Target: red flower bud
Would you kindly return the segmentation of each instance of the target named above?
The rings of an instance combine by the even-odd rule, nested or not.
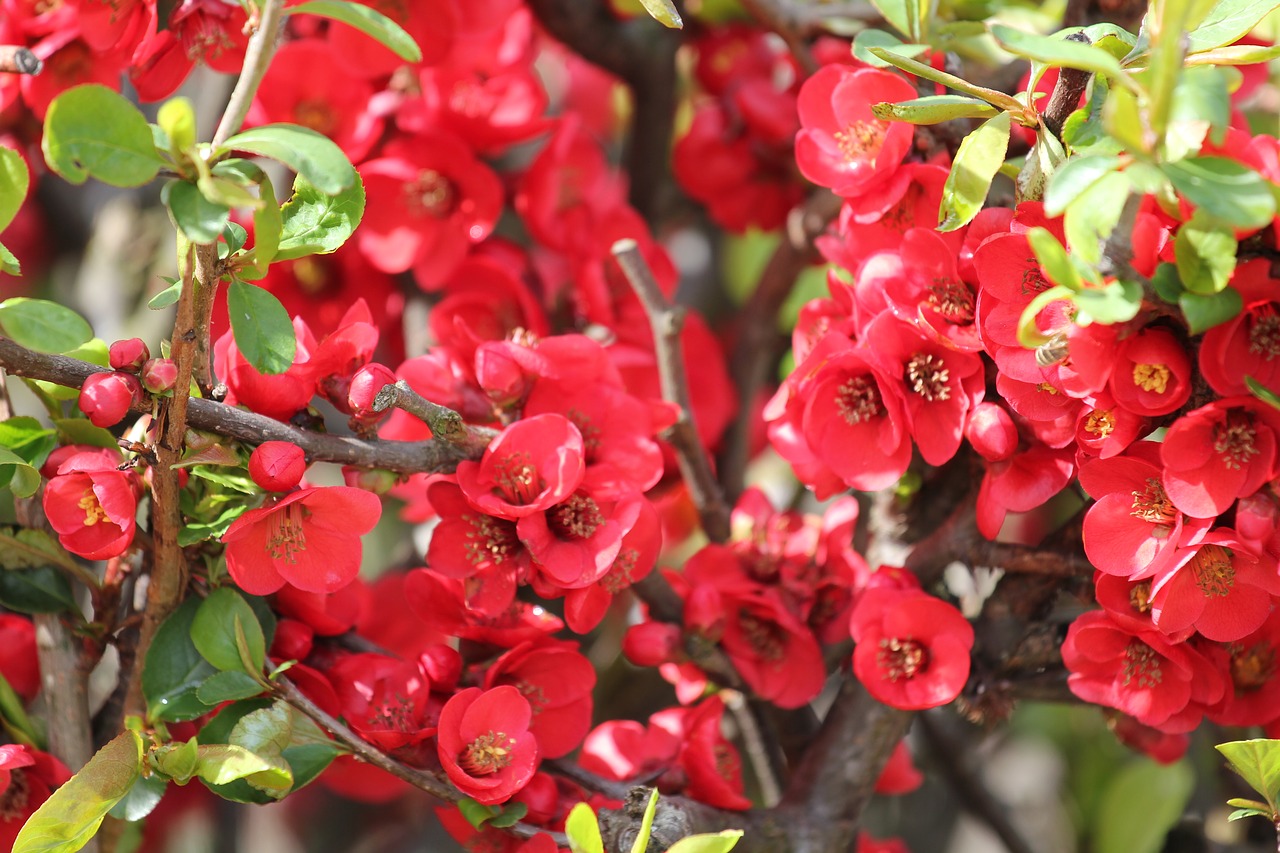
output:
[[[342,470],[344,482],[347,486],[358,488],[380,495],[385,494],[401,482],[400,476],[394,472],[383,469],[363,469],[352,466],[344,466]]]
[[[173,360],[166,358],[154,358],[146,361],[142,368],[140,376],[142,384],[149,393],[160,395],[168,395],[172,393],[176,383],[178,372],[177,365]]]
[[[283,618],[278,621],[270,652],[273,658],[279,660],[302,660],[310,654],[315,634],[312,628],[304,622],[288,618]]]
[[[375,363],[369,363],[356,372],[351,381],[348,397],[348,402],[354,415],[361,418],[381,418],[383,413],[374,413],[373,408],[375,397],[385,386],[396,382],[396,376],[390,369],[383,365]]]
[[[680,654],[682,632],[680,627],[671,623],[645,622],[630,627],[624,636],[622,650],[627,659],[637,666],[656,666],[675,661]]]
[[[306,468],[305,454],[302,448],[290,443],[278,441],[269,441],[258,446],[253,452],[249,461],[248,470],[255,483],[267,491],[287,491],[298,484]]]
[[[110,365],[113,369],[133,373],[137,373],[151,356],[146,343],[139,338],[131,338],[114,342],[109,349],[109,359]]]
[[[1018,437],[1017,429],[1007,412],[997,404],[984,402],[977,405],[971,414],[969,423],[966,428],[966,436],[976,451],[988,461],[995,462],[1008,459],[1017,451]]]
[[[86,379],[79,396],[79,406],[93,424],[100,427],[110,427],[122,420],[136,400],[141,401],[142,388],[137,379],[127,373],[116,372],[112,373],[95,373]]]

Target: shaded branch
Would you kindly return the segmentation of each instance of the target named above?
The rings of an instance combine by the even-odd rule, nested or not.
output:
[[[255,445],[267,441],[285,441],[302,447],[310,459],[368,468],[384,469],[403,474],[450,472],[462,458],[479,458],[480,451],[460,452],[457,448],[435,441],[409,442],[370,440],[324,434],[298,429],[271,418],[207,399],[193,398],[188,401],[187,422],[189,426]],[[79,388],[88,376],[109,370],[98,365],[60,355],[36,353],[0,335],[0,367],[16,376],[52,382],[66,387]],[[141,412],[150,412],[153,403],[149,400],[135,409]]]
[[[819,65],[805,40],[806,33],[802,30],[802,22],[808,9],[804,4],[798,4],[791,0],[741,0],[741,4],[757,21],[783,39],[805,75],[810,75],[818,71]]]
[[[344,724],[323,710],[286,678],[281,677],[274,685],[274,693],[330,733],[354,755],[369,764],[377,767],[421,790],[448,803],[456,803],[466,796],[440,775],[404,765],[362,739]],[[518,821],[506,831],[522,838],[531,838],[540,834],[548,834],[561,848],[568,845],[567,839],[563,833],[546,830]]]
[[[215,148],[222,145],[227,139],[238,131],[246,118],[257,91],[273,57],[278,32],[283,18],[284,0],[265,0],[260,7],[257,25],[248,43],[241,72],[212,140]]]
[[[652,326],[659,377],[664,400],[678,407],[678,418],[666,437],[676,451],[680,470],[700,517],[703,528],[711,542],[724,543],[730,534],[730,508],[712,470],[710,460],[700,440],[694,421],[680,336],[684,313],[683,308],[667,301],[634,240],[626,239],[615,243],[611,251],[644,308]]]
[[[18,45],[0,45],[0,73],[11,73],[29,75],[39,74],[43,68],[43,63],[29,48]]]
[[[375,397],[373,407],[374,412],[383,412],[390,408],[398,408],[419,419],[431,429],[433,439],[456,448],[464,454],[481,453],[498,433],[492,429],[467,425],[458,412],[428,400],[420,395],[404,380],[399,380],[395,383],[384,386]]]
[[[1043,124],[1061,141],[1063,126],[1068,116],[1078,108],[1080,98],[1084,93],[1092,76],[1091,72],[1069,68],[1062,68],[1042,115]],[[1087,44],[1091,43],[1089,38],[1081,32],[1070,34],[1066,40]]]

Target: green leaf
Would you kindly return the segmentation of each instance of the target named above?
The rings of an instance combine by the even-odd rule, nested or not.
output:
[[[336,144],[323,135],[304,127],[288,124],[270,124],[247,130],[233,136],[226,141],[223,150],[247,152],[277,160],[303,176],[323,192],[336,194],[351,186],[357,174],[346,156]]]
[[[1227,800],[1226,804],[1238,808],[1266,812],[1268,808],[1267,804],[1259,801],[1242,798],[1234,798]]]
[[[259,682],[246,672],[231,670],[216,673],[205,681],[197,690],[199,700],[209,705],[217,705],[223,702],[251,698],[259,695],[265,690]]]
[[[604,853],[603,841],[596,816],[590,805],[583,802],[575,805],[570,812],[566,820],[565,829],[571,853]]]
[[[148,709],[148,717],[154,720],[181,721],[193,719],[210,711],[212,707],[198,700],[198,687],[217,671],[200,654],[191,639],[191,631],[196,613],[202,603],[198,597],[188,597],[162,624],[148,650],[142,677],[142,686]]]
[[[1132,188],[1129,180],[1124,173],[1110,172],[1087,188],[1067,208],[1064,220],[1064,232],[1069,246],[1078,260],[1095,267],[1100,263],[1104,242],[1114,231]]]
[[[1194,30],[1187,36],[1187,48],[1189,53],[1195,53],[1233,43],[1249,32],[1265,17],[1280,6],[1280,2],[1272,0],[1221,0],[1209,12]]]
[[[930,81],[938,83],[952,89],[985,101],[1000,109],[1010,111],[1022,115],[1026,109],[1025,105],[1012,96],[996,90],[978,86],[958,77],[936,69],[929,65],[880,47],[869,47],[870,53],[888,64]]]
[[[28,614],[66,612],[77,612],[77,604],[68,579],[63,572],[50,565],[31,569],[0,571],[0,604],[11,610]]]
[[[243,271],[244,277],[256,279],[265,276],[270,263],[275,260],[278,252],[283,226],[282,214],[270,178],[265,175],[259,185],[259,194],[263,204],[254,213],[254,242],[253,253],[254,267]],[[358,172],[353,186],[360,184]]]
[[[311,14],[342,22],[359,30],[391,50],[401,59],[411,63],[421,62],[422,56],[421,50],[412,37],[396,22],[372,8],[354,3],[335,0],[311,0],[286,9],[287,14]]]
[[[1226,71],[1212,67],[1187,68],[1177,83],[1170,112],[1164,147],[1165,159],[1177,160],[1198,154],[1207,136],[1219,145],[1230,123],[1230,95]]]
[[[225,507],[220,515],[207,522],[196,522],[188,521],[178,533],[178,542],[181,547],[186,547],[204,541],[220,538],[235,520],[248,510],[249,506],[242,504],[235,504]]]
[[[333,252],[344,244],[361,221],[365,207],[365,193],[358,174],[351,187],[336,195],[323,193],[301,176],[295,179],[293,197],[280,208],[281,226],[274,260],[288,260],[313,254]]]
[[[237,348],[258,371],[265,374],[282,374],[292,366],[296,351],[296,339],[295,332],[287,311],[274,295],[260,287],[238,281],[231,281],[227,291],[228,315]]]
[[[678,841],[668,849],[668,853],[726,853],[734,848],[744,834],[742,830],[725,830],[714,834],[700,834],[686,837]]]
[[[158,774],[154,774],[149,777],[140,777],[125,796],[109,812],[110,816],[125,821],[140,821],[149,815],[160,802],[168,787],[168,779]]]
[[[1258,228],[1270,223],[1276,213],[1276,201],[1269,182],[1256,172],[1237,162],[1223,157],[1208,156],[1188,158],[1177,162],[1164,164],[1162,169],[1177,191],[1189,202],[1206,213],[1232,225],[1243,228]]]
[[[882,103],[871,105],[872,113],[878,118],[889,121],[902,121],[918,125],[930,125],[957,119],[981,118],[986,119],[998,114],[996,108],[980,99],[956,95],[925,96],[924,97],[899,103]]]
[[[1178,302],[1191,334],[1198,335],[1239,315],[1243,308],[1243,302],[1239,292],[1231,287],[1214,294],[1206,295],[1185,292],[1179,295]]]
[[[50,105],[45,118],[42,148],[46,161],[52,170],[73,184],[82,184],[89,176],[118,187],[140,186],[152,180],[164,164],[156,152],[150,127],[139,110],[121,95],[102,85],[79,85],[60,94]]]
[[[94,834],[111,808],[128,793],[140,775],[143,759],[143,745],[139,733],[126,730],[104,746],[69,781],[59,788],[31,815],[14,841],[13,853],[72,853],[82,848]]]
[[[38,471],[22,457],[5,447],[0,446],[0,487],[9,486],[17,497],[31,497],[39,488],[41,481]]]
[[[1152,149],[1151,141],[1146,138],[1142,130],[1143,126],[1139,111],[1137,97],[1131,92],[1120,87],[1109,92],[1108,96],[1102,107],[1103,129],[1114,139],[1120,142],[1130,154],[1149,154]]]
[[[1078,309],[1076,320],[1081,326],[1092,320],[1108,325],[1125,322],[1135,317],[1141,308],[1143,295],[1141,285],[1133,281],[1118,280],[1100,286],[1086,285],[1073,296],[1073,301]]]
[[[475,829],[480,830],[484,824],[501,812],[500,806],[484,805],[470,798],[464,797],[455,804],[463,816]]]
[[[29,174],[24,160],[20,153],[8,147],[0,146],[0,231],[4,230],[11,223],[26,197],[29,186]]]
[[[1252,739],[1219,744],[1215,747],[1227,760],[1235,771],[1256,791],[1261,794],[1267,805],[1273,811],[1280,809],[1280,740],[1264,739]]]
[[[916,44],[904,44],[900,39],[888,32],[876,29],[863,29],[857,33],[853,41],[853,54],[855,58],[874,67],[883,68],[893,67],[890,63],[871,52],[871,48],[883,48],[896,55],[909,57],[913,57],[925,52],[929,49],[928,45]]]
[[[229,587],[222,587],[211,592],[198,609],[192,623],[190,633],[191,639],[199,653],[219,671],[242,671],[243,667],[237,644],[237,625],[241,626],[247,641],[252,662],[259,673],[265,661],[265,645],[262,629],[252,608],[237,591]]]
[[[197,760],[193,768],[192,775],[214,785],[225,785],[231,782],[261,773],[274,773],[279,768],[277,764],[256,754],[242,746],[230,744],[203,744],[198,747]]]
[[[679,13],[674,4],[671,0],[640,0],[648,14],[668,28],[679,29],[683,27],[683,22]]]
[[[195,184],[203,197],[210,203],[231,208],[246,208],[257,209],[262,203],[259,198],[251,192],[241,183],[236,180],[210,175],[202,175]]]
[[[157,113],[157,124],[165,133],[168,138],[171,152],[175,155],[193,148],[196,143],[196,117],[191,103],[186,97],[177,97],[169,100],[162,104]]]
[[[1063,286],[1073,291],[1079,290],[1083,285],[1082,280],[1065,249],[1047,229],[1038,226],[1027,230],[1026,236],[1035,256],[1045,275],[1053,284]]]
[[[0,445],[14,451],[29,463],[37,466],[42,465],[47,456],[57,445],[56,432],[43,426],[36,418],[23,416],[9,418],[0,422]]]
[[[1061,215],[1074,200],[1106,175],[1114,172],[1122,162],[1119,157],[1111,155],[1075,156],[1065,161],[1052,176],[1044,196],[1045,216],[1054,217]]]
[[[1197,294],[1210,294],[1223,290],[1229,282],[1236,266],[1237,243],[1234,230],[1198,212],[1178,229],[1175,242],[1176,266],[1181,280],[1186,290]]]
[[[13,741],[38,748],[44,748],[45,744],[41,731],[26,712],[24,703],[4,677],[0,674],[0,723],[8,736]]]
[[[235,724],[229,738],[231,744],[241,746],[268,762],[268,768],[245,777],[245,781],[252,787],[276,800],[285,796],[293,785],[292,771],[283,755],[283,750],[291,744],[293,711],[284,700],[278,700],[268,707],[248,713]]]
[[[150,754],[149,760],[154,767],[180,785],[184,785],[195,775],[199,757],[199,746],[198,739],[194,737],[184,742],[175,742],[159,747]]]
[[[160,292],[150,299],[148,303],[148,308],[152,310],[160,310],[174,304],[179,300],[182,290],[182,281],[179,279],[174,279],[166,289]]]
[[[949,175],[943,187],[938,231],[954,231],[971,221],[983,206],[992,181],[1004,160],[1007,149],[1011,124],[1009,114],[1002,112],[969,134],[961,143]]]
[[[1280,45],[1261,45],[1240,44],[1225,46],[1188,55],[1183,61],[1189,66],[1211,65],[1220,66],[1250,65],[1269,61],[1280,57]]]
[[[174,225],[193,243],[213,244],[222,233],[228,222],[230,211],[227,206],[208,200],[193,183],[179,180],[171,180],[164,185],[161,194],[162,203],[166,205]]]
[[[1249,808],[1251,809],[1238,809],[1229,814],[1227,820],[1231,822],[1252,816],[1259,816],[1271,820],[1271,814],[1269,811]]]
[[[1246,376],[1245,381],[1248,388],[1255,397],[1267,403],[1274,408],[1280,409],[1280,396],[1259,382],[1251,376]]]
[[[1147,759],[1136,759],[1123,766],[1111,780],[1102,796],[1094,828],[1094,843],[1092,849],[1098,853],[1158,853],[1166,835],[1182,814],[1194,786],[1194,775],[1186,761],[1166,766]]]
[[[913,40],[919,38],[919,28],[916,16],[913,12],[913,3],[909,0],[872,0],[872,4],[884,19],[888,23],[900,32]]]
[[[502,806],[499,814],[489,820],[489,825],[499,828],[507,828],[513,826],[525,817],[528,812],[528,807],[525,803],[513,801]]]
[[[226,247],[228,253],[234,253],[240,250],[244,246],[247,239],[247,232],[245,228],[237,223],[233,222],[228,222],[221,235]]]
[[[74,311],[55,302],[24,297],[13,297],[0,302],[0,331],[20,345],[39,352],[52,353],[64,353],[77,348],[92,339],[92,329],[86,320]]]
[[[646,853],[648,847],[659,796],[658,790],[654,788],[651,793],[649,800],[642,818],[641,826],[631,848],[631,853]]]
[[[13,570],[35,568],[47,566],[61,566],[73,570],[77,567],[74,559],[46,532],[38,529],[6,528],[0,527],[0,569]]]
[[[108,430],[96,426],[84,418],[80,417],[72,418],[54,418],[50,420],[57,429],[57,433],[63,444],[87,444],[95,447],[112,448],[118,448],[117,438]]]
[[[1049,66],[1079,69],[1122,81],[1132,85],[1119,60],[1106,51],[1085,43],[1020,31],[1000,24],[992,24],[991,33],[1005,50],[1021,57],[1042,62]]]
[[[15,255],[6,247],[0,243],[0,272],[8,275],[17,276],[21,276],[21,268],[20,263]]]

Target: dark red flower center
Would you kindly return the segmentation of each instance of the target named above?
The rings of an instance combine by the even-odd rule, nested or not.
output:
[[[309,514],[305,507],[295,502],[270,515],[266,548],[272,559],[279,560],[296,565],[298,554],[306,550],[306,539],[303,521]]]
[[[415,180],[406,184],[404,190],[408,207],[414,214],[441,218],[448,216],[453,210],[457,202],[457,194],[452,182],[444,175],[433,169],[425,169],[419,173]]]
[[[1159,685],[1162,680],[1159,654],[1147,644],[1135,638],[1126,649],[1123,670],[1123,685],[1128,686],[1135,683],[1138,688],[1148,689]]]
[[[865,376],[859,376],[848,380],[836,390],[835,403],[838,411],[848,424],[855,425],[883,415],[884,411],[879,391],[874,381]]]
[[[458,758],[458,765],[469,774],[475,776],[491,775],[500,771],[511,763],[516,740],[501,732],[490,731],[468,744]]]
[[[1190,567],[1197,584],[1206,597],[1226,597],[1234,587],[1235,571],[1230,551],[1218,545],[1209,544],[1200,548],[1190,561]]]
[[[879,650],[877,656],[877,663],[884,678],[892,682],[913,678],[927,669],[930,662],[929,650],[920,642],[911,638],[882,638],[879,643]]]
[[[543,490],[544,485],[537,469],[527,452],[519,451],[507,455],[496,462],[495,467],[497,484],[509,502],[519,505],[526,505],[533,502]]]
[[[580,493],[576,493],[552,509],[548,514],[548,527],[562,540],[588,540],[604,522],[605,518],[597,503],[590,496]]]
[[[1275,649],[1267,642],[1260,642],[1247,649],[1237,644],[1230,645],[1230,675],[1237,691],[1250,691],[1259,689],[1271,680],[1275,673]]]
[[[923,397],[927,401],[946,401],[950,398],[949,374],[942,357],[929,354],[916,353],[906,365],[906,379],[911,390]]]
[[[1135,584],[1131,589],[1129,595],[1130,606],[1139,613],[1145,614],[1151,611],[1151,583],[1148,579]]]
[[[1041,271],[1038,261],[1034,257],[1026,258],[1021,277],[1021,295],[1028,295],[1042,292],[1048,289],[1049,283]]]
[[[1233,410],[1227,416],[1226,420],[1216,425],[1214,429],[1214,449],[1222,458],[1224,464],[1228,469],[1237,470],[1250,463],[1251,457],[1261,453],[1255,445],[1256,431],[1251,417],[1246,413]]]
[[[1266,361],[1272,361],[1280,352],[1280,316],[1276,315],[1275,303],[1268,303],[1251,312],[1247,319],[1248,327],[1249,352],[1258,355],[1262,355]]]
[[[775,622],[759,618],[747,610],[739,610],[738,623],[744,637],[758,656],[767,661],[775,662],[785,658],[786,642],[785,630]]]
[[[637,549],[631,548],[620,551],[609,571],[599,582],[608,593],[617,594],[632,584],[632,574],[635,569],[639,553]]]
[[[1142,491],[1134,490],[1131,494],[1133,498],[1131,516],[1157,525],[1170,525],[1177,519],[1178,512],[1169,499],[1160,481],[1154,478],[1148,478]]]
[[[926,287],[926,302],[948,321],[955,324],[965,324],[973,321],[975,307],[972,293],[964,283],[950,278],[939,277]]]
[[[9,821],[24,818],[29,814],[30,787],[26,772],[23,768],[10,769],[10,779],[8,787],[0,794],[0,821]]]
[[[467,541],[465,547],[468,560],[472,565],[478,565],[484,562],[500,565],[519,550],[520,546],[515,524],[509,521],[482,514],[464,516],[472,528],[466,533]]]

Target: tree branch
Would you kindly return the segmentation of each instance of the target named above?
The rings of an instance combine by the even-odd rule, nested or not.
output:
[[[260,84],[269,66],[275,47],[277,34],[283,18],[284,0],[263,0],[259,10],[259,20],[247,46],[242,70],[212,140],[215,148],[224,144],[228,138],[238,131],[246,118]]]
[[[384,386],[375,397],[373,407],[374,412],[383,412],[390,408],[398,408],[419,419],[429,427],[434,439],[457,449],[464,454],[481,453],[498,433],[492,429],[467,425],[458,412],[428,400],[421,396],[404,380],[399,380],[395,383]]]
[[[409,442],[369,440],[323,434],[295,428],[271,418],[207,399],[193,398],[188,401],[187,422],[189,426],[255,445],[267,441],[283,441],[300,446],[310,459],[368,468],[384,469],[403,474],[449,472],[463,458],[479,458],[481,451],[473,450],[463,453],[457,448],[435,441]],[[0,367],[13,375],[49,382],[78,389],[91,374],[109,371],[101,366],[60,355],[33,352],[0,335]],[[150,412],[153,402],[149,399],[135,411]]]
[[[730,509],[712,470],[710,460],[700,440],[694,422],[680,337],[684,313],[682,307],[667,302],[634,240],[627,239],[615,242],[612,251],[629,283],[644,307],[653,331],[658,370],[664,399],[678,407],[678,420],[669,430],[668,440],[675,449],[680,470],[701,519],[703,528],[711,542],[724,543],[730,534]]]

